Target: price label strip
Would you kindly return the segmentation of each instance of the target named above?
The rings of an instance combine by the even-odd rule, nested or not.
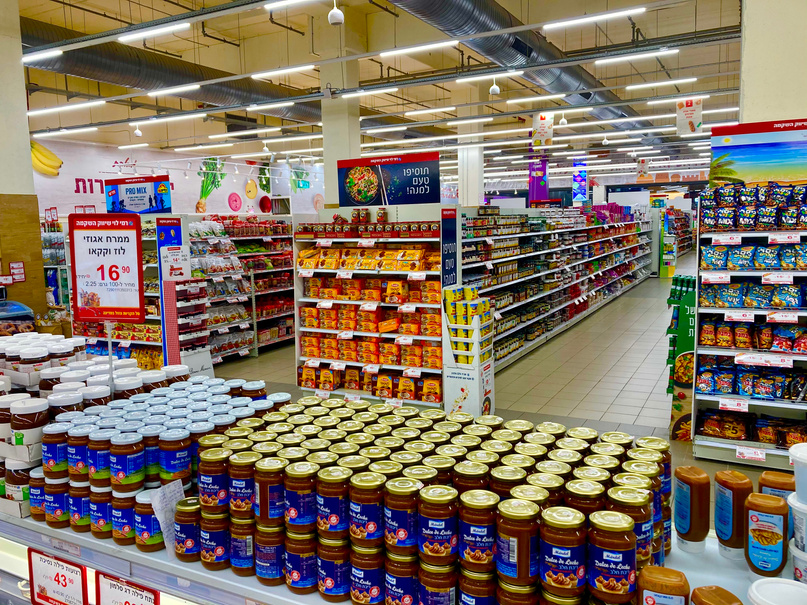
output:
[[[406,377],[419,378],[421,375],[421,368],[409,367],[403,370],[403,375]]]
[[[51,555],[29,548],[28,555],[31,601],[33,605],[86,605],[88,601],[86,568]]]
[[[789,273],[775,272],[763,274],[762,279],[762,284],[793,284],[793,275]]]
[[[766,451],[762,449],[743,446],[736,446],[736,458],[742,460],[748,460],[762,462],[766,462]]]
[[[793,312],[779,311],[773,311],[767,313],[766,317],[768,322],[779,323],[788,323],[793,324],[798,323],[798,313]]]
[[[397,336],[395,339],[395,344],[400,345],[412,345],[413,343],[413,338],[410,336]]]
[[[768,239],[768,244],[796,244],[800,243],[801,236],[799,232],[783,232],[781,233],[775,233],[769,234]]]
[[[746,399],[734,398],[725,398],[721,397],[719,400],[719,409],[727,411],[748,412],[748,402]]]
[[[730,274],[726,272],[706,272],[702,273],[702,282],[706,284],[721,284],[730,283]]]
[[[740,245],[742,241],[742,235],[712,235],[712,243],[715,245]]]
[[[331,247],[333,243],[334,242],[330,239],[320,239],[316,241],[316,246],[319,247]]]
[[[160,605],[159,592],[114,576],[109,575],[102,572],[96,572],[96,603],[107,605]]]
[[[754,315],[755,315],[753,311],[725,311],[724,316],[726,321],[750,322],[754,322]]]
[[[735,356],[735,364],[746,365],[754,365],[766,367],[772,367],[793,368],[793,358],[781,355],[758,353],[737,353]]]
[[[329,391],[318,389],[316,390],[315,391],[315,395],[320,398],[324,400],[325,400],[329,399],[332,393]]]
[[[363,239],[365,240],[360,240],[358,243],[358,247],[367,248],[371,248],[375,247],[377,240],[375,239]]]

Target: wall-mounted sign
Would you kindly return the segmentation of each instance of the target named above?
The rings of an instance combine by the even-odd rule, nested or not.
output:
[[[144,214],[153,213],[171,213],[171,187],[168,175],[151,176],[132,177],[108,180],[104,181],[107,212]]]
[[[403,205],[407,204],[440,203],[439,152],[429,152],[387,157],[365,158],[338,161],[339,206]]]

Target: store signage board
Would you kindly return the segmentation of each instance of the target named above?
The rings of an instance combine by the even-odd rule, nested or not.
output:
[[[28,552],[28,561],[30,586],[31,605],[89,605],[87,590],[87,575],[86,568],[55,556],[47,554],[29,547]]]
[[[380,205],[440,204],[440,180],[439,153],[435,152],[410,154],[342,160],[337,162],[340,207],[360,207]]]
[[[533,114],[532,131],[532,146],[538,147],[552,144],[554,121],[554,113],[538,113]]]
[[[766,462],[766,451],[762,449],[743,446],[736,446],[736,458],[740,460],[748,460],[762,462]]]
[[[793,284],[793,275],[788,273],[776,272],[770,273],[764,273],[762,276],[762,284]]]
[[[190,257],[189,245],[183,245],[182,219],[178,217],[161,217],[156,219],[156,238],[159,263],[158,270],[159,278],[160,300],[165,300],[164,282],[191,278]],[[163,329],[163,359],[169,360],[169,353],[167,339],[168,331]],[[160,305],[160,312],[162,325],[166,326],[166,310],[164,305]],[[182,274],[182,278],[177,275],[172,274]]]
[[[572,186],[572,202],[588,202],[588,183],[586,162],[582,161],[573,161]]]
[[[112,213],[127,213],[144,214],[171,213],[171,187],[169,175],[148,176],[137,176],[108,180],[104,181],[106,204],[106,211]]]
[[[725,411],[748,412],[749,407],[748,400],[739,398],[727,398],[721,397],[719,400],[719,409]]]
[[[96,572],[96,603],[106,605],[160,605],[159,592],[114,576],[101,572]]]
[[[742,235],[727,235],[713,234],[712,237],[712,243],[715,245],[740,245],[742,242]]]
[[[145,320],[144,303],[141,229],[139,216],[122,214],[88,215],[71,214],[68,218],[70,244],[72,261],[71,272],[73,287],[73,320],[91,322],[116,321],[126,323],[141,323]]]
[[[768,244],[796,244],[800,243],[801,235],[799,232],[784,232],[782,233],[775,233],[769,234],[768,239]]]
[[[442,287],[449,287],[458,285],[458,252],[457,247],[458,225],[458,209],[449,207],[441,207],[441,269]]]
[[[178,246],[167,246],[160,248],[160,261],[161,265],[160,270],[163,281],[177,281],[191,279],[190,248],[186,245]]]

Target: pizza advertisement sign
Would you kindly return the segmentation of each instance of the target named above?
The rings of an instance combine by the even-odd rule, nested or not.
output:
[[[400,155],[343,160],[337,162],[340,207],[358,207],[376,205],[401,205],[431,203],[440,204],[440,173],[438,152],[427,152]]]

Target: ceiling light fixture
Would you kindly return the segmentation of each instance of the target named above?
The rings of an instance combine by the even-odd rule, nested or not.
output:
[[[363,132],[363,134],[373,134],[389,132],[393,132],[404,131],[408,129],[408,126],[395,126],[393,127],[386,127],[369,129]]]
[[[190,84],[186,85],[174,87],[148,92],[146,96],[152,97],[156,97],[175,94],[183,92],[191,91],[200,89],[201,86],[198,84]]]
[[[263,140],[264,145],[269,144],[283,142],[290,142],[310,140],[322,139],[324,135],[320,134],[312,134],[314,135],[309,135],[286,137],[279,137],[267,139]]]
[[[737,121],[728,121],[724,122],[712,123],[707,123],[703,124],[703,128],[710,128],[730,126],[735,126],[740,123]]]
[[[635,90],[677,85],[690,83],[694,83],[698,80],[695,76],[688,78],[684,78],[673,80],[665,80],[661,81],[630,85],[626,86],[624,90]]]
[[[625,62],[630,62],[645,59],[674,55],[679,53],[679,49],[666,49],[662,50],[642,53],[634,53],[600,59],[594,61],[594,65],[604,65]]]
[[[456,83],[465,83],[495,79],[498,77],[517,77],[523,75],[524,71],[514,71],[510,70],[505,72],[476,76],[463,77],[456,80]]]
[[[646,102],[648,106],[652,106],[666,104],[675,104],[679,102],[687,101],[702,100],[709,99],[711,95],[693,95],[695,96],[681,97],[669,99],[665,99]]]
[[[130,122],[129,125],[138,128],[143,125],[150,125],[160,123],[179,121],[198,118],[203,118],[208,115],[205,113],[197,113],[195,114],[188,114],[173,116],[156,118],[152,118],[134,122]]]
[[[204,150],[218,148],[223,148],[230,147],[234,146],[234,143],[220,143],[218,144],[213,144],[201,145],[185,147],[175,148],[174,151],[178,152]]]
[[[243,154],[229,155],[230,159],[236,159],[256,157],[262,157],[268,155],[268,149],[264,152],[259,152],[247,153]]]
[[[208,139],[224,139],[233,137],[254,136],[254,135],[278,132],[283,129],[279,127],[270,128],[252,129],[248,130],[224,133],[224,134],[209,135]]]
[[[405,112],[403,115],[408,117],[411,116],[416,116],[434,113],[448,112],[455,111],[457,108],[454,106],[449,106],[449,107],[426,109],[410,111]]]
[[[256,104],[251,105],[246,108],[246,111],[258,111],[288,107],[295,105],[295,103],[290,101],[284,101],[286,102],[281,102],[265,104],[260,105]]]
[[[657,154],[661,153],[662,150],[656,150],[650,149],[648,150],[639,150],[633,151],[634,155],[646,155]],[[666,157],[668,156],[663,156]]]
[[[291,6],[296,5],[313,2],[315,0],[276,0],[276,1],[268,3],[264,5],[264,9],[271,11],[281,8],[286,8]]]
[[[427,44],[381,52],[378,56],[381,57],[387,57],[426,51],[449,47],[457,46],[460,41],[454,40],[440,42]]]
[[[507,105],[516,104],[534,102],[557,99],[562,99],[567,96],[564,94],[553,94],[551,95],[543,95],[523,98],[519,98],[508,100]]]
[[[493,82],[489,89],[489,95],[494,96],[496,96],[500,94],[501,90],[499,86],[497,84],[495,78],[494,78]]]
[[[568,124],[568,120],[565,117],[565,113],[563,113],[562,116],[561,120],[559,122],[559,126],[565,126]]]
[[[191,24],[187,22],[183,23],[179,23],[161,27],[153,28],[148,28],[128,34],[123,35],[118,37],[118,41],[123,43],[158,37],[168,34],[187,30],[191,28]]]
[[[308,71],[315,69],[316,65],[312,64],[300,66],[284,68],[273,70],[252,75],[251,79],[267,79],[279,76]]]
[[[147,143],[140,143],[136,144],[131,144],[119,146],[117,148],[121,150],[130,149],[147,147],[150,145]]]
[[[84,133],[98,131],[98,127],[82,127],[80,128],[74,128],[70,129],[62,128],[58,130],[37,133],[32,135],[33,138],[46,138],[50,137]]]
[[[699,145],[697,146],[692,146],[691,149],[692,151],[696,151],[711,150],[711,145]]]
[[[494,117],[484,117],[478,118],[447,121],[445,126],[457,126],[471,124],[492,122]]]
[[[54,49],[53,50],[49,50],[27,54],[23,55],[22,59],[22,63],[24,64],[56,57],[63,55],[63,50]]]
[[[586,113],[591,111],[595,108],[591,107],[579,107],[565,106],[557,110],[547,110],[541,111],[541,115],[554,115],[558,113],[571,113]]]
[[[600,13],[583,17],[549,23],[543,26],[543,31],[570,27],[630,16],[644,13],[647,9],[644,7],[638,7],[636,8]]]
[[[96,101],[90,101],[63,105],[49,108],[32,110],[27,112],[27,116],[31,117],[36,116],[62,112],[89,108],[103,105],[107,102],[103,100]]]
[[[355,98],[373,95],[387,94],[397,92],[399,89],[396,87],[389,87],[391,88],[386,88],[367,91],[361,90],[354,92],[343,94],[342,93],[341,98],[345,99],[350,98]]]
[[[740,108],[738,107],[728,107],[724,108],[720,108],[707,110],[703,110],[701,114],[706,115],[720,113],[738,112]]]
[[[496,149],[492,149],[494,150],[489,150],[483,151],[484,156],[485,155],[489,155],[498,154],[502,153],[502,150]]]

